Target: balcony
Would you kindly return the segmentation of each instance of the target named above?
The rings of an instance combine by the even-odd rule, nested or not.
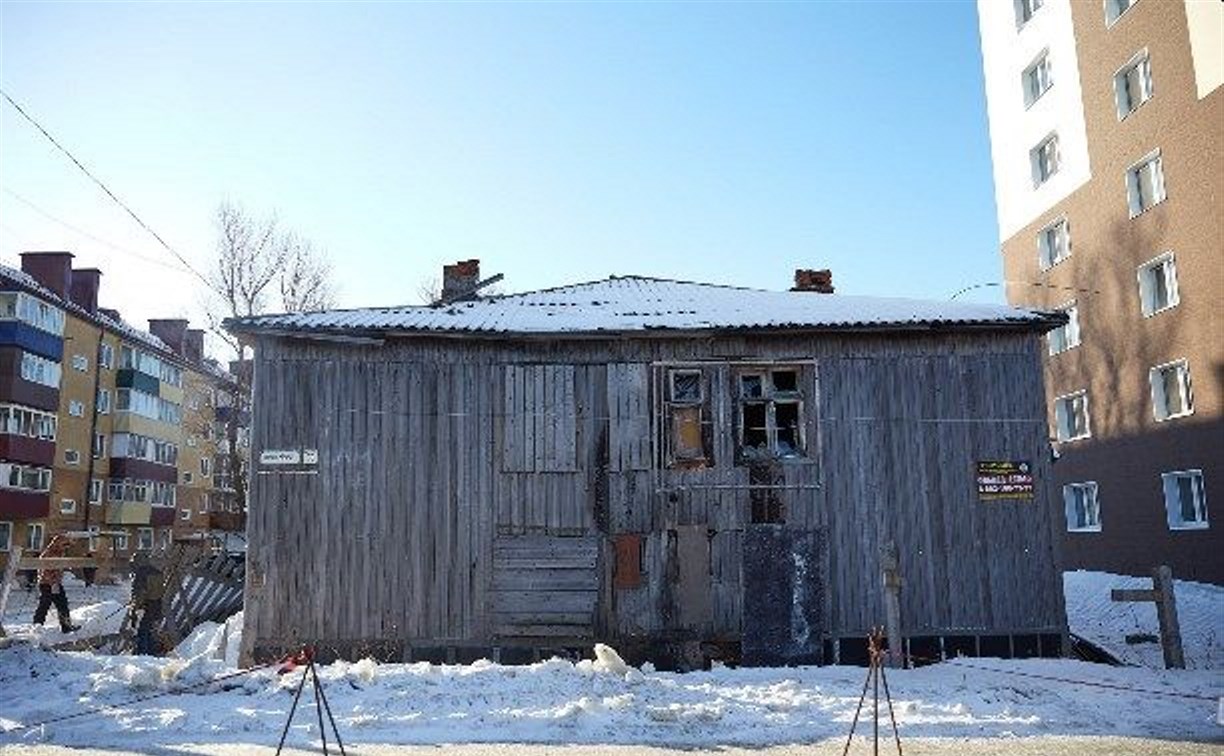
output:
[[[107,505],[105,519],[107,525],[149,525],[151,521],[152,506],[148,503],[142,502],[112,502]]]
[[[12,489],[0,488],[0,519],[6,519],[43,518],[48,516],[50,511],[50,497],[48,492],[34,492]]]
[[[153,396],[159,396],[160,382],[158,378],[130,368],[124,368],[116,371],[116,387],[121,388],[131,388]]]
[[[208,528],[211,530],[217,530],[231,532],[243,532],[245,529],[246,514],[241,512],[229,512],[219,511],[219,512],[208,512]]]
[[[50,467],[55,463],[56,442],[14,434],[0,433],[0,458],[9,461],[21,462]]]

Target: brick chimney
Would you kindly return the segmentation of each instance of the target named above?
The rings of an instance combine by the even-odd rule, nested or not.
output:
[[[97,303],[102,272],[95,268],[86,268],[71,270],[70,295],[71,301],[92,314],[96,314],[98,310]]]
[[[811,292],[827,294],[834,294],[834,287],[832,283],[832,272],[827,269],[818,270],[806,269],[796,269],[794,275],[794,285],[791,290],[795,292]]]
[[[443,277],[441,295],[441,299],[445,301],[474,297],[476,286],[480,279],[479,267],[481,262],[477,259],[471,259],[443,266]]]
[[[172,351],[181,356],[185,356],[185,347],[189,322],[185,319],[150,319],[148,323],[150,332],[168,345]]]
[[[63,299],[68,301],[71,285],[72,273],[71,262],[74,254],[64,251],[42,251],[38,252],[21,252],[22,271],[34,278],[37,282]]]
[[[204,340],[205,332],[201,329],[190,329],[186,330],[185,351],[184,357],[194,362],[199,362],[203,359],[204,351]]]

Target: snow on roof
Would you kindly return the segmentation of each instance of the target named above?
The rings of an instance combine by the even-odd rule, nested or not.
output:
[[[941,325],[1023,327],[1045,330],[1062,322],[1058,314],[1001,305],[838,295],[807,292],[781,292],[636,276],[615,276],[605,280],[437,306],[407,306],[253,316],[228,320],[225,327],[234,332],[431,332],[489,334],[625,333],[670,330],[678,331],[800,329],[881,329],[929,327]]]

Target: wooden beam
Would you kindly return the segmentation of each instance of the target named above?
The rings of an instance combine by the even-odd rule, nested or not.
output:
[[[1160,599],[1158,592],[1151,589],[1111,589],[1111,600],[1117,602],[1158,602]]]
[[[98,559],[90,557],[40,557],[34,556],[21,559],[18,569],[26,570],[33,569],[71,569],[85,567],[98,567]]]

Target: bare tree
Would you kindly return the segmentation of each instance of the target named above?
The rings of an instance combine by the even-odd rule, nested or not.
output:
[[[211,331],[232,349],[238,360],[237,369],[233,371],[235,383],[224,390],[234,392],[233,409],[224,425],[228,451],[218,463],[218,470],[226,466],[238,502],[245,503],[248,488],[249,462],[246,447],[238,442],[243,417],[250,411],[251,371],[247,362],[248,346],[221,327],[224,318],[253,316],[269,312],[297,312],[324,309],[333,305],[335,292],[331,267],[324,253],[309,240],[291,231],[282,231],[275,216],[255,217],[239,205],[224,203],[217,208],[216,221],[218,233],[215,266],[209,276],[212,294],[205,307]]]
[[[324,254],[309,240],[291,231],[281,231],[275,215],[260,218],[252,215],[239,205],[224,203],[218,207],[216,221],[218,230],[216,264],[209,276],[214,295],[206,308],[212,331],[228,345],[239,359],[245,359],[245,349],[239,341],[219,326],[226,317],[245,317],[273,311],[294,312],[324,309],[334,304],[334,288],[331,267]]]

